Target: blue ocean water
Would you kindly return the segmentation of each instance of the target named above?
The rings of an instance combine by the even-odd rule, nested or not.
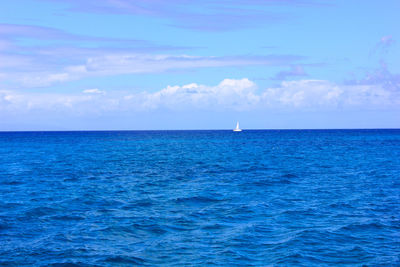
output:
[[[400,265],[400,130],[257,130],[237,133],[230,131],[139,131],[83,132],[0,132],[0,266],[102,266],[163,265],[186,266],[201,265],[248,266],[283,265],[290,266],[341,265]]]

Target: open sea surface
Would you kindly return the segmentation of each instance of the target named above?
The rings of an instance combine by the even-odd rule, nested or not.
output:
[[[130,266],[134,265],[191,266],[205,265],[236,266],[322,266],[333,265],[400,266],[400,130],[250,130],[237,133],[230,131],[120,131],[96,132],[0,132],[0,266]]]

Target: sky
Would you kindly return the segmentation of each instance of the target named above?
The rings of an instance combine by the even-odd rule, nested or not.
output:
[[[0,6],[0,130],[108,130],[233,129],[239,120],[243,129],[319,129],[342,128],[400,128],[400,116],[400,0],[337,0],[146,0],[3,0]]]

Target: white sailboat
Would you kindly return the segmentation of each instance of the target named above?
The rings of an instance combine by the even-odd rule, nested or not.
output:
[[[237,122],[236,128],[232,131],[237,132],[241,132],[242,131],[239,127],[239,122]]]

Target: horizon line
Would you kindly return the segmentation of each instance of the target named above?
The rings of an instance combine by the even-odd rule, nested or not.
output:
[[[13,132],[133,132],[138,131],[136,132],[153,131],[233,131],[233,129],[138,129],[132,130],[134,129],[126,130],[128,129],[122,130],[123,129],[115,130],[110,130],[104,129],[100,130],[92,129],[90,130],[0,130],[0,133]],[[315,130],[315,131],[326,130],[400,130],[400,127],[396,128],[267,128],[241,129],[243,131],[287,131],[306,130],[310,131]]]

